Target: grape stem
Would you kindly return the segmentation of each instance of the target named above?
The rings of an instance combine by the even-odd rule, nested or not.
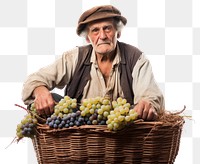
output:
[[[29,110],[26,108],[20,105],[16,104],[14,105],[17,106],[25,110],[29,113]]]
[[[11,142],[5,149],[7,149],[10,145],[11,147],[11,143],[12,144],[15,142],[19,143],[18,142],[23,138],[19,138],[15,137],[14,138]]]

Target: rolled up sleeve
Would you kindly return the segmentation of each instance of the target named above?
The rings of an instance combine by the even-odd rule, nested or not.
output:
[[[148,59],[146,58],[144,54],[142,54],[140,58],[138,60],[134,68],[132,73],[133,79],[133,84],[134,98],[134,102],[137,103],[141,100],[146,100],[150,101],[155,110],[159,112],[159,111],[164,110],[165,106],[164,101],[164,97],[154,78],[151,65]]]
[[[35,88],[39,86],[44,86],[48,88],[49,90],[53,90],[55,87],[60,89],[64,88],[69,81],[74,71],[76,63],[77,63],[78,52],[78,48],[76,48],[74,49],[66,52],[59,58],[53,63],[47,66],[40,69],[36,72],[29,75],[25,81],[23,85],[22,92],[22,99],[25,104],[30,104],[33,100],[32,94]]]

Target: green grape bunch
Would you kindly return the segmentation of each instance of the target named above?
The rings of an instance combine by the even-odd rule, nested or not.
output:
[[[58,129],[67,128],[75,126],[80,126],[84,124],[84,119],[81,117],[79,107],[78,109],[77,99],[73,98],[68,97],[70,96],[66,96],[60,100],[54,107],[54,112],[51,116],[47,118],[46,123],[50,128]]]
[[[113,109],[110,113],[110,115],[106,118],[108,118],[106,124],[107,124],[107,128],[112,131],[112,130],[115,131],[119,130],[123,128],[127,125],[131,123],[136,120],[138,116],[134,109],[131,109],[131,107],[130,103],[127,103],[127,100],[120,97],[118,97],[116,101],[112,101],[112,105]]]
[[[81,112],[81,116],[85,118],[85,121],[87,125],[106,125],[106,121],[108,116],[110,113],[111,107],[111,103],[109,99],[110,98],[104,97],[94,97],[96,98],[92,98],[84,99],[81,104],[80,108],[79,108]]]
[[[22,122],[17,125],[16,134],[19,139],[24,138],[22,137],[27,137],[32,138],[35,133],[35,128],[37,124],[37,119],[32,116],[31,114],[27,114],[21,121]]]
[[[36,115],[36,110],[34,104],[35,103],[33,103],[30,108],[30,110],[26,109],[25,108],[20,106],[20,107],[24,109],[28,112],[17,126],[16,131],[16,135],[18,139],[19,140],[23,138],[23,137],[27,137],[32,138],[35,134],[35,129],[37,125],[38,121]]]
[[[66,96],[62,99],[55,105],[54,110],[53,116],[57,116],[58,117],[63,118],[64,115],[65,117],[68,113],[72,113],[77,111],[78,109],[77,110],[78,105],[77,103],[77,99],[73,98],[68,97],[70,96]]]

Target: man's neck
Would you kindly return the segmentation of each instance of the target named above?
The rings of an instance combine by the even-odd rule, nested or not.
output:
[[[112,62],[114,59],[116,55],[116,50],[114,51],[110,52],[112,53],[102,54],[96,54],[97,61],[100,62]]]

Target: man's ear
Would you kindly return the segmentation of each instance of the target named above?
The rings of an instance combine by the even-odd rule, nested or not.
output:
[[[87,43],[90,43],[90,40],[87,35],[86,39]]]
[[[118,32],[117,34],[117,38],[120,38],[121,34],[121,32]]]

